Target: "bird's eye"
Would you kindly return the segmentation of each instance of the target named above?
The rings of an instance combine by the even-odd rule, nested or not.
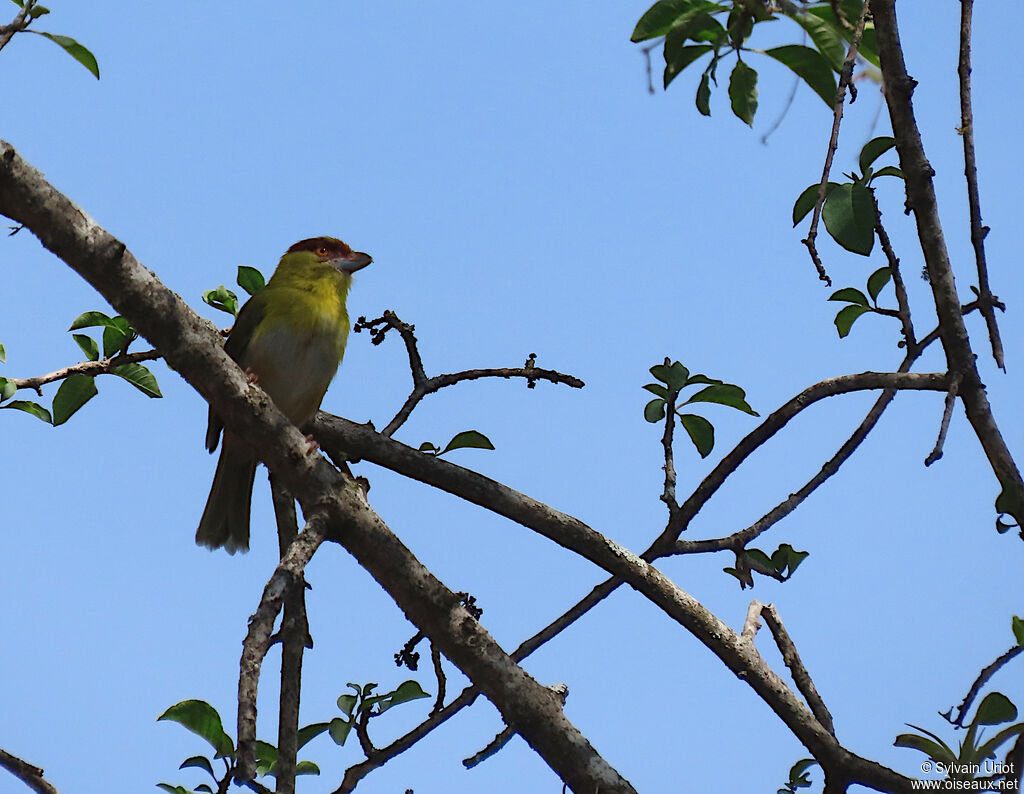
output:
[[[322,256],[326,256],[328,253],[328,249],[325,247],[320,247],[317,251],[318,255]]]

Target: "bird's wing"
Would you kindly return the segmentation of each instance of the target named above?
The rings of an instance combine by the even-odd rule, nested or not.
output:
[[[244,368],[245,364],[245,352],[253,336],[255,330],[265,315],[266,311],[265,299],[261,299],[261,294],[257,294],[243,305],[237,316],[234,324],[225,343],[225,350],[231,358]],[[224,424],[210,407],[205,444],[210,453],[216,450]]]

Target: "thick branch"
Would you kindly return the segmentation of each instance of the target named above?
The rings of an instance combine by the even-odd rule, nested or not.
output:
[[[44,779],[44,770],[29,763],[0,749],[0,765],[38,794],[58,794],[57,789]]]
[[[968,418],[1003,489],[997,502],[997,510],[1012,514],[1019,525],[1024,525],[1024,481],[994,419],[984,386],[979,374],[963,317],[940,221],[932,179],[935,174],[926,158],[911,99],[916,82],[907,74],[896,20],[894,0],[871,0],[884,83],[884,92],[906,186],[908,208],[913,211],[939,320],[941,338],[950,371],[962,373],[960,395]]]
[[[164,355],[168,363],[201,392],[234,431],[245,437],[259,456],[303,506],[305,516],[322,521],[323,532],[346,547],[395,600],[400,607],[495,704],[508,724],[513,725],[565,782],[579,791],[632,792],[632,787],[608,765],[564,715],[557,697],[518,667],[460,604],[457,597],[432,576],[367,506],[358,486],[342,477],[322,456],[310,454],[304,437],[226,355],[215,332],[113,238],[47,182],[41,174],[22,160],[9,145],[0,141],[0,212],[31,229],[45,246],[82,275]],[[254,739],[255,693],[260,657],[250,650],[260,643],[248,643],[243,656],[239,686],[239,746],[251,745]],[[242,749],[235,779],[251,777],[253,757]],[[279,591],[273,599],[279,604],[288,584],[275,575]],[[313,527],[309,525],[292,546],[298,546]],[[252,623],[266,625],[259,613]]]

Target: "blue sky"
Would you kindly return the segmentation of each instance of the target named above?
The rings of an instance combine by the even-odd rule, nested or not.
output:
[[[819,177],[832,115],[807,89],[765,147],[760,140],[791,88],[784,67],[760,60],[760,109],[753,132],[730,114],[723,85],[706,120],[693,109],[694,77],[684,73],[667,93],[647,94],[643,60],[628,37],[645,3],[371,4],[308,2],[300,12],[275,4],[54,3],[39,29],[76,36],[98,56],[99,82],[47,40],[19,35],[0,55],[0,134],[204,315],[227,322],[198,298],[248,264],[269,273],[284,249],[303,236],[333,234],[375,257],[349,298],[353,318],[392,309],[416,327],[428,373],[520,364],[527,358],[585,379],[585,390],[497,381],[467,384],[427,398],[398,436],[414,446],[475,427],[492,438],[496,452],[460,451],[451,458],[570,513],[638,552],[663,528],[659,430],[643,421],[648,367],[666,357],[741,386],[762,416],[823,377],[898,365],[896,323],[865,316],[844,341],[790,215],[795,196]],[[264,476],[257,476],[252,553],[231,558],[192,546],[215,462],[204,450],[205,404],[181,378],[156,364],[164,400],[148,400],[123,383],[100,379],[100,396],[56,430],[18,412],[2,413],[6,571],[0,581],[7,652],[0,654],[2,748],[42,766],[60,791],[145,791],[159,781],[199,783],[177,763],[205,749],[200,739],[154,718],[172,703],[195,696],[219,707],[231,732],[240,640],[277,554]],[[736,629],[751,597],[775,602],[849,748],[910,775],[922,757],[890,746],[905,721],[942,731],[936,711],[958,703],[979,669],[1011,644],[1010,615],[1019,613],[1020,540],[994,533],[995,480],[959,408],[942,461],[924,469],[942,413],[940,395],[903,394],[845,468],[758,545],[770,550],[785,541],[812,554],[787,585],[759,579],[752,594],[720,571],[733,561],[721,555],[663,561],[660,567]],[[569,683],[568,716],[640,791],[774,790],[804,751],[761,701],[689,635],[636,595],[622,590],[525,664],[540,681]],[[476,594],[486,627],[510,650],[604,579],[601,572],[520,527],[363,463],[375,509],[447,586]],[[1011,310],[1001,318],[1009,375],[980,360],[1002,430],[1013,450],[1021,450],[1019,219],[1019,104],[1007,100],[1005,70],[1024,10],[978,6],[974,71],[978,155],[993,288]],[[307,656],[302,722],[330,719],[347,681],[402,682],[391,656],[416,631],[341,548],[321,550],[309,570],[313,652]],[[955,80],[958,3],[899,4],[909,69],[962,297],[973,283]],[[66,326],[82,311],[108,307],[26,231],[1,241],[0,340],[8,351],[3,376],[38,375],[80,359]],[[874,396],[860,393],[822,402],[750,459],[693,524],[688,538],[714,537],[748,525],[810,478],[859,422]],[[369,792],[560,791],[560,783],[520,739],[471,772],[460,766],[502,727],[494,708],[482,701],[364,782]],[[356,334],[324,409],[383,427],[410,388],[404,352],[394,339],[377,348]],[[895,180],[878,195],[908,279],[920,333],[932,329],[931,299]],[[865,83],[844,124],[836,169],[851,170],[863,142],[888,130],[876,88]],[[680,493],[686,494],[757,420],[712,405],[719,444],[706,462],[679,444]],[[359,750],[320,738],[307,749],[325,776],[304,781],[304,792],[332,791]],[[883,259],[855,257],[826,242],[822,254],[837,286],[860,286]],[[376,722],[379,745],[416,723],[426,710],[413,703]],[[260,735],[273,739],[276,694],[271,676],[264,684]],[[1024,706],[1019,670],[1008,670],[992,684]],[[981,322],[968,322],[977,352],[987,351]],[[795,25],[777,22],[772,37],[799,40]],[[937,348],[921,361],[919,372],[942,367]],[[782,671],[766,633],[758,647]]]

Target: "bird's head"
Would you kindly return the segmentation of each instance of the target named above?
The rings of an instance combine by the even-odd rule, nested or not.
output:
[[[330,237],[316,237],[303,240],[292,245],[284,256],[288,257],[293,254],[311,255],[316,261],[327,264],[345,273],[352,273],[368,265],[373,261],[371,256],[365,253],[353,251],[347,244],[338,239]]]

